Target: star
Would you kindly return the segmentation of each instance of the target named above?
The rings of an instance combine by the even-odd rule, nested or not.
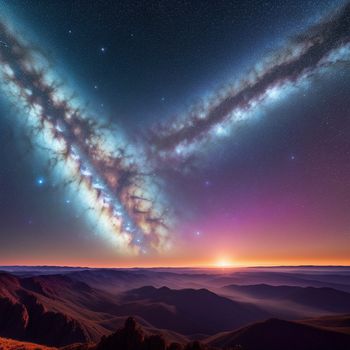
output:
[[[101,47],[100,50],[102,53],[105,53],[106,49],[105,47]]]
[[[44,178],[40,176],[40,178],[39,176],[36,180],[36,184],[40,187],[44,185],[45,184],[45,180]]]

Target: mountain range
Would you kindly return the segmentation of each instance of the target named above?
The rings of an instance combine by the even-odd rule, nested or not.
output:
[[[237,280],[234,272],[192,271],[188,270],[184,272],[150,269],[120,270],[98,269],[46,269],[42,275],[38,267],[32,271],[28,269],[0,272],[0,349],[29,349],[37,347],[71,348],[78,347],[82,348],[107,346],[106,339],[125,327],[125,320],[132,316],[139,332],[155,341],[156,337],[161,337],[165,346],[200,346],[194,341],[200,341],[202,348],[273,349],[350,349],[350,293],[326,286],[333,282],[315,275],[310,279],[322,286],[255,284],[223,284],[229,280]],[[340,285],[348,285],[347,274]],[[253,270],[254,278],[250,276],[245,281],[255,279],[257,272]],[[291,281],[294,274],[289,272]],[[162,281],[168,285],[160,286]],[[280,319],[281,314],[287,317]]]

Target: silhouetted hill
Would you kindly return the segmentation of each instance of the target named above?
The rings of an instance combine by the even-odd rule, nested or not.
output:
[[[322,329],[307,325],[302,324],[295,322],[285,321],[277,319],[269,319],[267,321],[256,323],[232,332],[226,332],[209,338],[205,341],[209,345],[221,348],[234,348],[235,346],[239,349],[250,350],[329,350],[343,350],[350,349],[350,336],[345,334]]]
[[[255,323],[234,331],[220,333],[206,339],[201,343],[197,341],[189,342],[182,344],[174,342],[168,339],[161,334],[149,334],[142,329],[136,322],[134,318],[130,317],[126,319],[124,326],[108,336],[103,336],[99,342],[95,343],[75,343],[59,349],[62,350],[172,350],[212,350],[216,349],[249,350],[344,350],[350,349],[350,335],[327,330],[303,324],[275,319],[270,319],[266,321]],[[48,348],[34,344],[20,342],[8,339],[0,338],[0,350],[48,350]],[[50,348],[53,350],[59,350],[56,348]]]
[[[350,312],[350,293],[329,288],[304,287],[288,286],[273,286],[265,284],[259,284],[257,285],[234,285],[226,286],[225,288],[230,290],[251,296],[255,298],[261,299],[282,300],[292,302],[311,308],[317,309],[322,311],[325,313],[331,312],[344,313]]]
[[[166,287],[156,288],[149,286],[129,291],[123,294],[121,301],[122,305],[120,311],[125,313],[138,315],[147,320],[157,327],[171,329],[184,334],[193,334],[197,333],[212,334],[216,332],[234,328],[248,323],[254,321],[268,317],[267,313],[250,304],[236,302],[216,294],[206,289],[188,289],[174,290]]]
[[[208,350],[212,349],[263,350],[349,350],[350,340],[350,335],[330,331],[302,324],[275,319],[270,319],[266,321],[255,323],[235,331],[220,333],[208,338],[201,343],[196,341],[185,344],[171,343],[167,339],[160,335],[146,335],[143,331],[136,323],[133,318],[128,318],[125,323],[125,326],[109,336],[103,337],[99,343],[90,350],[115,350],[117,349],[126,350]],[[83,344],[69,347],[69,350],[85,350],[87,345]]]
[[[208,347],[197,342],[191,342],[183,346],[182,344],[167,341],[162,335],[146,335],[140,327],[139,327],[131,316],[126,321],[124,327],[111,335],[103,338],[101,340],[93,350],[114,350],[118,349],[127,350],[204,350]]]

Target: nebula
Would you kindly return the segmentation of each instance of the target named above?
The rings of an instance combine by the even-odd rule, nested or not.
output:
[[[21,119],[25,119],[27,128],[31,136],[40,140],[50,155],[49,164],[53,167],[59,167],[68,177],[70,184],[78,189],[85,206],[90,208],[106,235],[114,241],[123,253],[148,253],[152,251],[162,251],[169,243],[169,226],[170,218],[166,204],[159,194],[159,186],[153,179],[152,170],[147,167],[142,150],[130,146],[117,127],[91,115],[76,103],[73,98],[66,93],[63,86],[59,83],[44,56],[39,50],[28,44],[13,31],[9,29],[9,25],[0,21],[0,73],[3,90],[17,108]]]
[[[303,34],[290,40],[286,48],[266,58],[242,79],[226,90],[215,93],[201,104],[193,106],[188,113],[169,124],[158,125],[150,131],[149,141],[152,146],[152,152],[164,160],[183,160],[202,150],[206,143],[225,135],[230,136],[237,125],[250,117],[252,112],[256,110],[261,106],[286,94],[290,88],[294,87],[331,65],[349,60],[350,52],[349,42],[350,38],[350,4],[348,4],[329,18],[316,25]]]

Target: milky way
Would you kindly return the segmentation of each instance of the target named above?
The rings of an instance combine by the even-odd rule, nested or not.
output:
[[[326,67],[349,59],[350,55],[349,41],[350,37],[350,4],[348,4],[329,19],[315,26],[305,33],[290,41],[287,48],[275,53],[258,64],[255,68],[232,87],[213,95],[202,104],[194,106],[189,113],[167,125],[158,125],[151,133],[149,140],[153,145],[153,152],[165,159],[185,159],[203,148],[204,144],[226,135],[230,135],[235,126],[241,122],[248,119],[252,111],[268,102],[286,94],[291,87],[295,87],[306,79],[311,77]]]
[[[1,42],[0,53],[2,86],[4,91],[18,108],[18,112],[26,121],[30,134],[34,137],[41,138],[50,151],[50,165],[61,167],[68,177],[70,183],[78,188],[85,206],[89,206],[105,232],[116,242],[122,252],[137,253],[147,253],[153,250],[163,250],[168,243],[168,225],[167,210],[158,194],[159,189],[152,179],[153,175],[146,165],[142,157],[142,150],[131,149],[117,129],[110,124],[104,124],[92,117],[69,98],[60,84],[52,77],[52,73],[40,52],[27,44],[11,31],[4,23],[0,23]]]
[[[220,93],[215,93],[202,104],[194,106],[190,112],[168,124],[155,126],[146,136],[139,146],[130,144],[118,127],[87,111],[69,95],[55,77],[53,69],[41,51],[27,43],[4,22],[0,22],[0,74],[2,89],[17,108],[18,120],[24,120],[30,135],[47,147],[50,166],[61,169],[62,178],[68,178],[68,184],[78,191],[80,200],[89,211],[103,232],[119,247],[121,252],[135,254],[166,250],[170,245],[170,232],[174,232],[172,217],[154,170],[162,167],[164,160],[185,159],[203,149],[203,144],[226,135],[230,136],[237,125],[250,118],[251,114],[266,103],[287,94],[290,89],[331,66],[348,61],[350,50],[350,4],[301,35],[292,39],[286,47],[258,63],[255,68],[231,87]]]

